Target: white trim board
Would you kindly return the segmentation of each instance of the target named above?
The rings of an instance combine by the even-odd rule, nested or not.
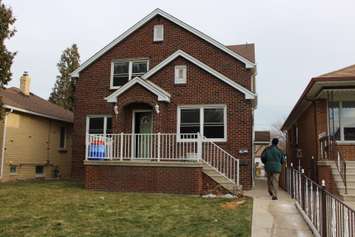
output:
[[[253,68],[257,65],[233,51],[228,48],[219,42],[215,40],[203,33],[178,19],[162,10],[157,8],[122,34],[108,44],[83,63],[70,75],[73,77],[79,77],[79,73],[88,66],[108,51],[112,48],[131,34],[157,15],[159,15],[169,20],[190,32],[194,34],[213,45],[228,54],[240,61],[244,63],[246,68]]]
[[[178,50],[172,54],[145,74],[142,77],[142,79],[147,79],[153,75],[167,65],[172,61],[178,57],[182,57],[198,66],[217,78],[241,92],[245,95],[245,99],[254,99],[256,98],[256,94],[247,89],[234,81],[215,70],[197,59],[192,56],[181,50]]]
[[[170,102],[170,94],[155,84],[147,80],[143,80],[139,77],[135,77],[135,78],[131,80],[124,85],[118,89],[113,93],[104,99],[108,102],[111,103],[116,103],[117,101],[117,97],[122,94],[130,88],[136,84],[139,84],[145,88],[149,91],[158,96],[158,101]]]

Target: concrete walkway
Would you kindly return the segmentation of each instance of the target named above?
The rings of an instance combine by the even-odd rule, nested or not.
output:
[[[279,190],[279,200],[273,202],[267,193],[266,180],[256,180],[256,187],[251,191],[245,192],[245,195],[253,197],[253,209],[252,232],[252,237],[283,237],[287,236],[292,237],[303,237],[314,236],[294,205],[295,201],[290,198],[286,192]]]

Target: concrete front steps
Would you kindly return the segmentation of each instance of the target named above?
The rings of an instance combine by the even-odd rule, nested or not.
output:
[[[337,169],[336,164],[335,162],[331,162],[332,175],[333,175],[336,184],[340,195],[341,195],[344,201],[346,201],[355,202],[355,161],[346,161],[346,165],[347,167],[346,171],[347,187],[347,194],[345,194],[345,187],[342,179]]]
[[[231,193],[233,194],[237,194],[240,189],[241,191],[241,187],[239,187],[233,182],[229,179],[224,176],[214,168],[206,163],[204,163],[203,168],[203,173],[210,177],[213,180],[220,185],[225,189]]]

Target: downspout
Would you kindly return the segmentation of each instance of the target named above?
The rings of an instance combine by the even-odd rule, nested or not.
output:
[[[13,110],[12,108],[9,112],[5,112],[4,120],[3,137],[2,145],[1,152],[2,150],[1,157],[0,178],[4,177],[3,176],[4,165],[5,157],[5,150],[6,138],[7,128],[6,130],[7,126],[7,117],[9,113],[13,112]]]

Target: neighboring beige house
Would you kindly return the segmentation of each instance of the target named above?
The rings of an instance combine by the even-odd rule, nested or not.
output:
[[[255,131],[254,146],[255,167],[255,173],[256,177],[263,177],[265,176],[265,172],[263,163],[261,161],[261,155],[264,149],[270,145],[270,131]]]
[[[71,146],[72,142],[71,139],[73,115],[70,111],[66,110],[39,97],[30,92],[30,83],[31,79],[26,71],[21,78],[20,89],[13,87],[0,90],[1,101],[5,110],[4,116],[0,121],[0,181],[5,181],[38,178],[70,177],[71,169]]]

